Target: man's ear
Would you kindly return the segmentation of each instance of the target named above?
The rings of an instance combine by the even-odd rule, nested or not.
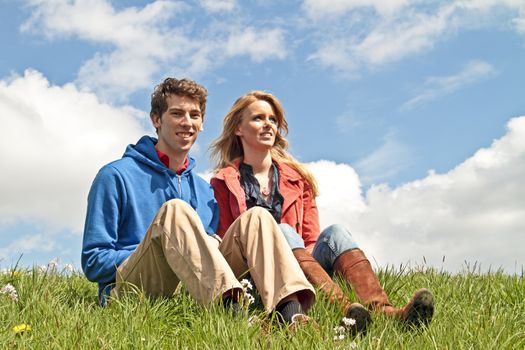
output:
[[[155,129],[158,129],[160,126],[161,118],[155,113],[151,113],[150,116],[150,118]]]

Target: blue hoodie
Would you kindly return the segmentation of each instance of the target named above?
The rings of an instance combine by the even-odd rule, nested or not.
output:
[[[94,180],[88,196],[88,205],[84,231],[81,261],[83,270],[87,278],[91,281],[99,283],[99,297],[109,293],[108,285],[115,282],[116,269],[134,250],[141,241],[160,207],[169,200],[176,198],[186,201],[196,210],[208,235],[215,235],[219,217],[218,208],[211,185],[192,171],[195,166],[195,160],[189,157],[189,165],[180,176],[166,167],[160,160],[155,149],[156,139],[144,135],[136,145],[129,145],[122,158],[106,165],[100,170]]]

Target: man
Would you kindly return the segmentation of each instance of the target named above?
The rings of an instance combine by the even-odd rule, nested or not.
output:
[[[196,163],[188,154],[202,128],[206,104],[207,90],[192,80],[168,78],[156,87],[152,95],[150,117],[159,139],[143,136],[136,145],[129,145],[122,158],[103,167],[96,176],[89,194],[82,253],[82,267],[88,279],[99,283],[99,297],[102,303],[110,292],[116,297],[130,289],[139,288],[152,297],[171,296],[181,280],[191,295],[199,302],[205,304],[221,299],[235,307],[242,290],[234,272],[254,271],[261,282],[255,281],[268,311],[275,309],[285,316],[287,322],[292,323],[294,315],[308,309],[314,301],[314,292],[289,249],[284,249],[286,242],[274,220],[263,211],[255,211],[243,221],[232,224],[231,235],[223,241],[215,234],[219,216],[217,203],[210,185],[192,171]],[[291,274],[282,279],[271,278],[274,267],[291,266]],[[259,244],[263,229],[266,236],[275,238],[272,244]]]

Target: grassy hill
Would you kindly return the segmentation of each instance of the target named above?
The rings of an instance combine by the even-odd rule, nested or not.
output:
[[[500,272],[481,274],[468,271],[458,274],[453,274],[428,268],[397,269],[391,268],[379,271],[380,280],[395,305],[402,306],[417,288],[427,287],[435,294],[436,310],[434,319],[428,328],[420,330],[406,329],[394,320],[375,315],[373,326],[365,336],[335,340],[334,328],[343,315],[321,295],[309,315],[317,322],[305,326],[293,333],[281,327],[273,320],[266,318],[257,302],[250,307],[251,321],[233,316],[216,304],[206,308],[195,303],[183,289],[172,299],[151,301],[139,294],[122,300],[112,300],[107,308],[97,306],[96,285],[87,281],[82,274],[55,268],[44,270],[36,268],[29,270],[11,269],[0,272],[0,288],[4,287],[0,300],[0,349],[184,349],[448,349],[525,349],[525,276],[509,276]],[[352,298],[353,294],[346,284],[339,282]]]

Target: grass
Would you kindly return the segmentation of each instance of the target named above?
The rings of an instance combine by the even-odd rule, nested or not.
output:
[[[199,305],[183,290],[173,298],[152,301],[139,294],[120,300],[112,300],[107,308],[97,306],[96,285],[87,281],[83,275],[54,269],[43,270],[14,268],[0,272],[0,288],[10,283],[18,292],[18,300],[14,301],[6,294],[0,294],[0,349],[311,349],[525,349],[525,275],[508,276],[500,271],[483,274],[467,271],[457,274],[422,267],[416,268],[387,268],[377,273],[393,304],[401,307],[417,288],[427,287],[434,293],[436,310],[433,320],[429,327],[421,330],[407,329],[394,320],[375,315],[373,326],[365,336],[334,340],[334,329],[342,316],[339,310],[320,295],[310,315],[318,325],[307,325],[293,333],[279,326],[276,321],[264,317],[257,301],[250,309],[250,314],[258,319],[250,325],[246,319],[234,317],[217,304],[207,307]],[[30,325],[31,331],[16,333],[12,328],[20,324]],[[347,285],[339,281],[349,296],[354,297]]]

